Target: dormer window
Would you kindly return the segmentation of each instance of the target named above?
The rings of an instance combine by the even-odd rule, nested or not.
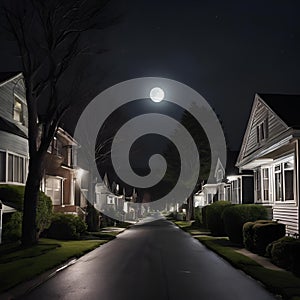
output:
[[[258,144],[266,140],[268,135],[268,123],[266,118],[263,122],[259,123],[256,127],[256,139]]]
[[[21,100],[15,95],[14,98],[14,104],[13,117],[15,121],[19,122],[24,125],[24,106]]]

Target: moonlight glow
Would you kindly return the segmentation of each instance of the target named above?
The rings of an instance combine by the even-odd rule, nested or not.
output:
[[[150,93],[150,97],[152,101],[157,102],[161,102],[164,98],[165,94],[163,90],[159,87],[155,87],[151,89]]]

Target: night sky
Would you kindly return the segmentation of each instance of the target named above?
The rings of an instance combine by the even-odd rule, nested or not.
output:
[[[89,39],[103,41],[103,47],[110,50],[98,58],[93,70],[99,73],[100,83],[97,87],[98,91],[124,80],[144,76],[166,77],[186,84],[196,90],[209,102],[221,119],[229,146],[233,150],[239,149],[254,97],[255,92],[300,94],[299,74],[300,66],[300,20],[298,16],[300,5],[298,1],[183,1],[136,0],[127,2],[114,0],[106,12],[123,15],[118,23],[100,32],[91,33]],[[15,42],[7,42],[2,39],[0,53],[0,72],[22,71],[16,55],[18,51]],[[82,103],[72,110],[77,115],[65,120],[65,126],[70,129],[74,128],[76,117],[87,103]]]

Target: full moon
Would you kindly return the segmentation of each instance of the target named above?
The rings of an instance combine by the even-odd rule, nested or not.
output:
[[[150,97],[152,101],[157,102],[161,102],[164,98],[165,94],[163,90],[159,87],[155,87],[151,89],[150,93]]]

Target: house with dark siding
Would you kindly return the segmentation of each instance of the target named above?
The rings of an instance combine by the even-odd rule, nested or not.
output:
[[[250,116],[236,165],[241,171],[244,170],[252,171],[254,176],[254,202],[260,205],[264,205],[271,210],[273,219],[285,224],[288,233],[293,234],[299,234],[299,201],[300,189],[299,185],[300,169],[300,116],[297,107],[300,100],[300,95],[260,94],[256,94],[254,100]]]

